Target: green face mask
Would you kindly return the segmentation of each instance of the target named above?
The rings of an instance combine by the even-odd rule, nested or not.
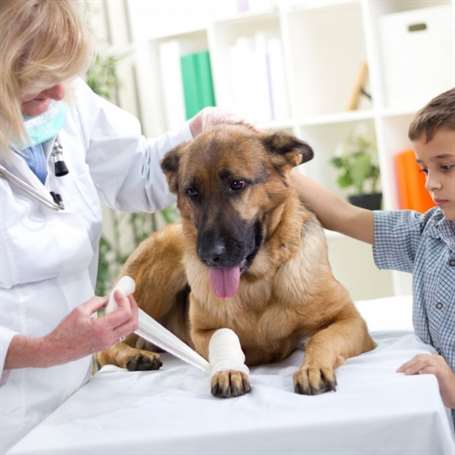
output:
[[[48,108],[44,113],[32,117],[24,116],[24,125],[28,140],[22,144],[17,148],[22,149],[44,143],[56,137],[65,124],[66,118],[67,107],[65,103],[61,101],[51,101]]]

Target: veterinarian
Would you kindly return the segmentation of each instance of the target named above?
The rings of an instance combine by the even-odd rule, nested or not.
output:
[[[95,95],[78,76],[87,68],[91,54],[88,36],[79,19],[74,0],[0,0],[0,367],[0,455],[73,393],[89,378],[92,353],[105,349],[129,334],[137,327],[137,304],[116,294],[118,310],[104,318],[95,319],[96,311],[106,303],[106,299],[94,297],[99,240],[101,232],[101,202],[114,209],[125,211],[154,211],[170,205],[173,201],[159,164],[163,155],[173,147],[193,137],[213,124],[237,121],[215,108],[204,110],[177,131],[151,140],[141,136],[139,123],[135,118]]]
[[[402,365],[398,371],[405,374],[432,374],[436,376],[444,404],[453,411],[451,416],[455,418],[455,313],[454,309],[455,283],[455,88],[436,97],[417,113],[410,125],[408,135],[414,146],[417,162],[426,177],[426,187],[437,206],[422,214],[412,211],[371,211],[353,206],[310,179],[294,173],[293,178],[301,196],[309,207],[313,209],[325,227],[342,233],[373,245],[373,252],[376,265],[380,268],[413,273],[413,321],[416,334],[425,342],[435,348],[435,354],[420,354]]]

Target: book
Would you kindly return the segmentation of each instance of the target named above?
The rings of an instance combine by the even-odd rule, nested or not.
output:
[[[181,71],[186,119],[189,119],[199,112],[203,108],[207,106],[216,106],[214,91],[209,52],[207,51],[198,52],[184,55],[181,58]]]
[[[366,62],[363,62],[361,65],[357,74],[351,97],[348,103],[347,110],[350,111],[354,111],[358,109],[362,95],[365,93],[365,87],[367,83],[368,79],[368,66]]]
[[[289,118],[289,103],[286,86],[286,79],[281,39],[272,37],[267,40],[267,58],[269,70],[268,75],[269,79],[271,103],[271,120],[281,120]]]
[[[425,187],[425,175],[421,172],[416,160],[414,150],[403,150],[395,155],[395,166],[400,209],[406,209],[415,210],[423,213],[435,205],[430,195]]]
[[[259,122],[266,122],[272,120],[272,97],[270,79],[270,71],[267,44],[267,36],[263,33],[257,32],[254,36],[254,52],[250,63],[251,67],[250,71],[253,77],[253,81],[250,93],[250,101],[254,107],[254,119]]]
[[[211,69],[211,65],[209,51],[201,52],[195,55],[198,78],[199,96],[199,100],[201,107],[211,106],[215,106],[215,99],[213,81]]]
[[[164,108],[167,127],[170,131],[181,127],[185,120],[185,108],[182,77],[180,67],[180,57],[181,51],[179,42],[176,40],[172,40],[161,43],[159,47],[160,71],[161,83],[163,88]]]
[[[266,34],[259,32],[250,37],[239,37],[230,48],[230,67],[231,71],[230,78],[231,82],[232,104],[231,108],[240,115],[254,122],[268,122],[274,118],[273,105],[274,101],[273,84],[276,80],[280,85],[280,75],[278,71],[282,71],[282,62],[277,61],[278,54],[274,53],[272,60],[269,51],[269,40]]]
[[[230,61],[230,73],[232,100],[232,105],[229,107],[239,115],[253,121],[255,120],[254,104],[252,100],[251,93],[252,87],[254,83],[254,78],[251,64],[254,53],[254,43],[251,38],[242,36],[237,39],[229,49]]]

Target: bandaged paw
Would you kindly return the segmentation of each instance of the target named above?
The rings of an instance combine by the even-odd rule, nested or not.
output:
[[[245,363],[245,356],[242,350],[238,336],[231,329],[223,328],[216,331],[212,336],[209,343],[209,360],[211,375],[212,376],[221,371],[225,371],[230,370],[243,372],[247,375],[249,374],[249,370]]]
[[[109,314],[117,309],[117,304],[115,300],[114,295],[115,291],[122,292],[123,296],[127,297],[135,292],[135,283],[134,279],[128,276],[123,276],[118,282],[110,294],[108,302],[105,309],[106,314]]]

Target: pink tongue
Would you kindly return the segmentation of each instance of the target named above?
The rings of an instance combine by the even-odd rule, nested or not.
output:
[[[236,267],[228,268],[209,268],[209,278],[212,289],[214,293],[218,298],[222,298],[224,299],[233,297],[236,293],[238,289],[239,285],[240,275],[240,267]]]

